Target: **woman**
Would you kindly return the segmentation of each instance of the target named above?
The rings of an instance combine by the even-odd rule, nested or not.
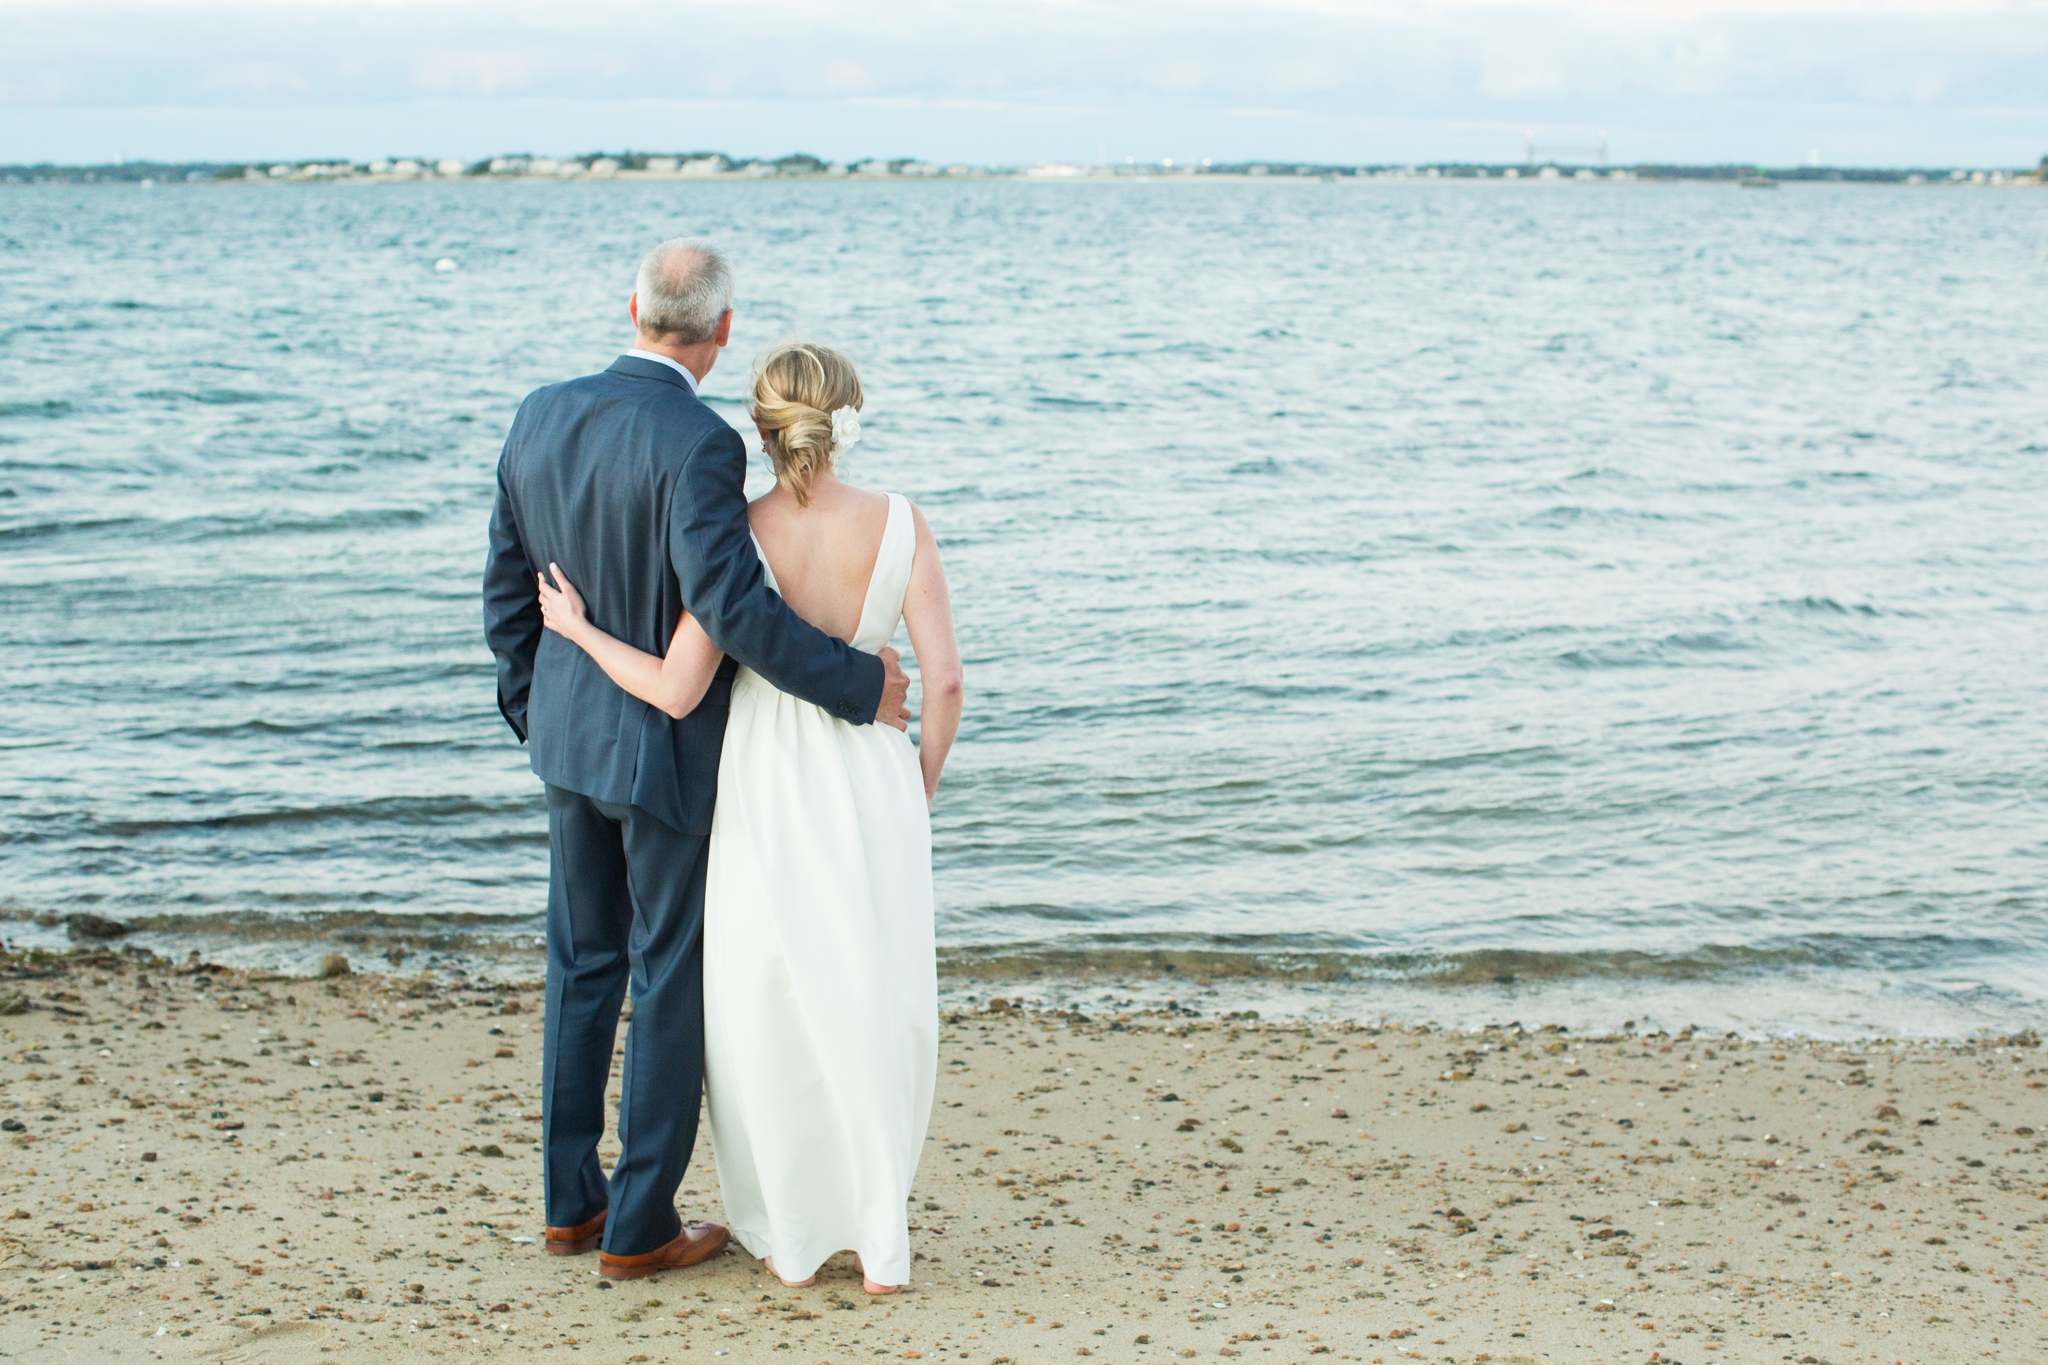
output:
[[[855,366],[838,352],[806,342],[775,346],[756,364],[752,410],[778,485],[751,505],[750,522],[769,583],[800,616],[859,649],[876,651],[906,623],[924,687],[919,746],[888,725],[853,726],[741,669],[733,684],[711,834],[705,916],[706,1093],[722,1191],[735,1236],[790,1288],[810,1285],[824,1259],[844,1248],[859,1254],[868,1293],[888,1293],[910,1281],[906,1205],[930,1114],[936,1059],[936,991],[929,813],[960,718],[963,680],[943,569],[929,524],[905,498],[862,490],[839,479],[834,462],[858,437],[863,394]],[[721,655],[686,613],[662,659],[630,647],[591,624],[575,591],[553,564],[538,586],[546,625],[585,650],[622,689],[680,718],[700,702]]]

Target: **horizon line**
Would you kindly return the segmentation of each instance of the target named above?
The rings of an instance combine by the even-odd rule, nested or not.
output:
[[[1547,158],[1484,161],[1447,159],[1341,162],[1271,158],[1160,160],[994,162],[930,161],[917,157],[869,157],[834,160],[799,151],[772,157],[741,157],[717,150],[642,151],[627,149],[554,156],[521,151],[470,160],[420,154],[380,157],[193,159],[128,158],[93,162],[44,161],[0,163],[0,175],[18,183],[20,176],[83,176],[130,180],[157,172],[182,172],[186,180],[405,178],[533,179],[630,173],[692,178],[905,178],[990,175],[1074,178],[1156,173],[1193,177],[1203,175],[1414,175],[1456,178],[1549,170],[1619,172],[1665,178],[1723,178],[1746,175],[1793,179],[1902,179],[1915,174],[1964,179],[1975,173],[2048,178],[2048,154],[2035,166],[1999,166],[1971,163],[1912,166],[1803,163],[1775,165],[1749,160],[1674,162]]]

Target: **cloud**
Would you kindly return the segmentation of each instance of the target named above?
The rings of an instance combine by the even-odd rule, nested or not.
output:
[[[1213,66],[1208,60],[1195,57],[1178,57],[1154,63],[1143,69],[1142,78],[1152,89],[1174,94],[1187,94],[1201,90],[1209,84],[1213,75]]]
[[[413,87],[423,93],[489,96],[522,93],[531,87],[534,65],[531,54],[513,51],[457,51],[434,51],[414,59]],[[364,67],[359,57],[354,68],[360,72]]]
[[[865,94],[873,91],[876,80],[874,73],[867,67],[857,62],[842,59],[827,62],[818,83],[819,92],[828,95],[845,96]]]
[[[982,160],[1022,145],[1016,129],[1086,128],[1089,145],[1153,143],[1227,128],[1259,124],[1263,157],[1314,156],[1313,148],[1356,149],[1351,158],[1422,154],[1376,141],[1383,135],[1499,160],[1512,150],[1479,130],[1542,125],[1614,129],[1618,157],[1696,156],[1712,129],[1728,159],[1762,156],[1765,141],[1867,148],[1872,159],[1898,160],[1886,147],[1953,145],[1955,157],[2012,156],[2048,136],[2048,0],[1069,0],[868,2],[837,0],[410,0],[0,0],[0,157],[24,159],[126,109],[205,112],[328,110],[335,128],[387,129],[406,107],[431,100],[441,127],[503,125],[516,109],[531,128],[596,126],[579,115],[653,100],[687,105],[721,128],[742,108],[757,127],[779,126],[802,109],[815,151],[844,136],[850,154],[887,128],[903,151]],[[847,110],[903,110],[901,126]],[[285,124],[269,117],[248,127],[252,141]]]
[[[1494,99],[1504,101],[1550,100],[1567,92],[1567,82],[1563,61],[1555,55],[1519,47],[1497,45],[1488,49],[1479,78],[1479,91]]]
[[[198,74],[198,90],[209,95],[225,95],[262,100],[305,95],[313,86],[292,64],[262,61],[225,62],[203,68]]]

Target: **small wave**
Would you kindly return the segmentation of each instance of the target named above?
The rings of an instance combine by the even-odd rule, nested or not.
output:
[[[163,532],[196,539],[283,536],[403,527],[429,523],[442,514],[438,507],[368,507],[349,510],[329,517],[298,517],[257,514],[244,517],[205,516],[160,523]]]
[[[1747,643],[1720,632],[1679,632],[1665,637],[1660,643],[1662,647],[1680,651],[1717,653],[1743,650],[1750,647]]]
[[[19,417],[33,417],[56,418],[70,415],[74,410],[73,404],[65,400],[42,400],[38,401],[22,401],[0,402],[0,418]]]
[[[171,913],[125,917],[124,921],[135,932],[227,934],[284,940],[312,938],[348,933],[428,934],[449,937],[451,942],[463,935],[525,933],[545,927],[541,915],[499,915],[477,912],[445,912],[428,915],[366,910],[339,910],[294,914],[241,910],[226,910],[209,913]],[[0,922],[34,921],[48,926],[62,923],[62,915],[14,908],[0,910]]]
[[[543,957],[545,923],[542,915],[493,916],[478,914],[403,915],[368,911],[336,911],[286,915],[224,910],[213,914],[169,914],[128,917],[129,944],[168,957],[195,956],[213,961],[253,952],[260,958],[297,963],[305,971],[326,952],[338,948],[354,957],[379,956],[394,967],[414,959],[440,959],[443,965],[516,964],[521,974],[534,975]],[[32,923],[45,933],[64,930],[62,915],[0,911],[0,925]]]
[[[1573,670],[1590,671],[1614,668],[1631,668],[1653,666],[1661,662],[1646,651],[1623,651],[1599,649],[1573,649],[1557,655],[1557,661],[1562,665]]]
[[[93,532],[119,528],[138,524],[139,519],[128,517],[85,519],[37,522],[9,526],[0,524],[0,540],[31,540],[56,537],[78,532]]]
[[[1037,395],[1028,400],[1036,406],[1047,407],[1105,411],[1121,409],[1129,405],[1118,402],[1108,402],[1083,398],[1051,395]]]
[[[1558,662],[1568,668],[1583,671],[1684,666],[1681,656],[1698,655],[1725,655],[1749,652],[1755,647],[1753,643],[1725,632],[1713,631],[1679,631],[1656,640],[1569,650],[1557,656]]]
[[[492,801],[462,796],[439,797],[400,797],[357,803],[333,803],[302,807],[266,809],[184,819],[99,822],[98,833],[127,838],[195,830],[242,829],[336,823],[351,825],[384,825],[450,821],[479,816],[527,815],[534,806],[531,799]]]
[[[177,725],[158,728],[136,728],[131,738],[147,741],[173,738],[196,739],[222,739],[238,737],[277,736],[289,737],[305,734],[330,734],[342,729],[356,729],[389,725],[410,725],[417,718],[407,713],[378,714],[374,713],[342,714],[330,713],[300,722],[290,723],[259,718],[215,725]]]
[[[133,527],[147,527],[147,535],[189,539],[268,537],[410,527],[430,523],[442,513],[435,507],[372,507],[353,509],[327,517],[283,517],[267,514],[232,517],[216,515],[167,520],[131,516],[33,521],[0,526],[0,540],[30,541],[81,533],[87,534]]]
[[[1163,942],[1143,943],[1090,940],[942,948],[940,972],[953,977],[1178,977],[1201,980],[1260,979],[1298,983],[1406,982],[1445,988],[1596,979],[1683,982],[1795,970],[1858,969],[1913,971],[2030,951],[2022,943],[1935,935],[1883,938],[1818,935],[1759,945],[1707,944],[1668,952],[1628,949],[1564,951],[1500,947],[1449,952],[1363,951],[1281,942],[1242,941],[1232,946]]]
[[[189,402],[204,405],[239,405],[272,401],[285,395],[258,393],[232,389],[183,390],[168,389],[143,390],[134,396],[139,399],[154,401]]]
[[[2036,953],[2038,946],[2003,938],[1929,934],[1889,937],[1837,934],[1802,935],[1757,944],[1705,943],[1666,951],[1626,948],[1570,950],[1499,946],[1441,951],[1365,948],[1341,943],[1324,934],[1203,935],[1183,937],[1077,933],[1049,940],[940,944],[938,969],[949,978],[1265,980],[1301,984],[1401,982],[1445,988],[1580,981],[1695,982],[1796,971],[1857,970],[1914,973]],[[546,930],[542,914],[321,908],[300,911],[231,909],[125,916],[134,931],[173,938],[216,937],[293,942],[399,941],[455,952],[470,944],[532,939]],[[62,913],[0,906],[0,921],[60,926]],[[1049,919],[1050,906],[1031,906],[1032,918]]]
[[[1778,599],[1766,604],[1771,607],[1801,613],[1847,617],[1876,617],[1886,614],[1875,607],[1867,604],[1848,605],[1828,596],[1809,595],[1798,599]]]

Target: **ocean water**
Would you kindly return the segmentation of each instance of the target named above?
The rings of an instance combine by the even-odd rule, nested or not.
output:
[[[0,925],[15,943],[57,942],[77,910],[132,919],[153,948],[289,967],[339,946],[360,963],[532,971],[547,868],[542,797],[496,711],[476,592],[496,452],[519,397],[538,384],[603,367],[627,342],[623,307],[637,253],[668,234],[714,235],[734,254],[741,284],[736,340],[706,394],[738,427],[751,354],[791,332],[841,345],[863,365],[871,400],[849,476],[918,499],[941,535],[968,665],[968,713],[935,820],[941,939],[956,992],[1007,979],[1062,999],[1158,998],[1346,1016],[1934,1034],[2038,1026],[2048,1005],[2048,388],[2048,194],[1904,187],[1647,185],[991,183],[0,187]]]

